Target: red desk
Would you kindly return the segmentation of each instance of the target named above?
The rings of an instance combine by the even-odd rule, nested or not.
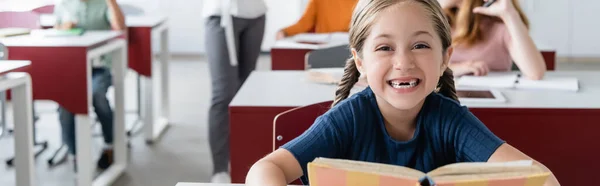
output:
[[[169,125],[168,119],[170,110],[169,105],[169,69],[168,31],[167,18],[160,16],[126,16],[126,22],[129,34],[128,36],[129,67],[141,75],[141,100],[141,115],[143,118],[146,143],[154,143],[158,138]],[[154,60],[152,49],[152,35],[160,35],[160,56],[158,61]]]
[[[600,76],[600,72],[547,72],[547,76],[562,76],[579,77],[581,90],[577,93],[554,91],[532,91],[500,90],[509,101],[505,103],[462,103],[470,107],[472,112],[490,128],[495,134],[547,166],[554,172],[563,185],[590,185],[588,177],[595,177],[595,167],[600,166],[600,162],[596,160],[599,152],[600,140],[596,140],[596,134],[600,129],[600,97],[600,81],[596,81]],[[303,71],[279,71],[261,72],[257,71],[252,73],[230,104],[230,130],[231,174],[233,182],[238,183],[244,182],[247,172],[253,163],[272,151],[273,139],[273,120],[275,115],[287,109],[333,99],[336,86],[314,84],[307,81]]]
[[[17,124],[15,127],[15,137],[14,146],[15,150],[16,180],[16,185],[30,186],[37,185],[35,179],[34,159],[33,140],[32,102],[31,77],[26,73],[18,72],[10,73],[13,71],[27,70],[30,66],[31,62],[27,61],[0,60],[0,91],[12,90],[14,92],[13,99],[14,119]]]
[[[341,37],[333,39],[328,43],[319,45],[298,43],[294,41],[294,38],[286,38],[275,42],[271,50],[272,70],[305,70],[306,66],[305,57],[308,52],[315,50],[343,45],[348,45],[348,40]]]
[[[168,73],[169,61],[168,38],[168,31],[167,18],[163,16],[126,16],[126,24],[128,28],[128,66],[140,75],[140,90],[139,94],[140,98],[140,115],[144,124],[145,139],[147,143],[151,143],[155,142],[169,125],[168,120],[170,110],[169,105],[169,86]],[[55,24],[55,16],[51,14],[41,14],[40,18],[41,26],[50,27]],[[152,49],[153,36],[160,36],[160,48],[159,61],[154,60]]]
[[[53,100],[75,114],[77,146],[78,150],[77,157],[77,185],[90,185],[94,184],[107,185],[115,181],[125,170],[127,163],[127,157],[124,118],[124,78],[127,62],[126,41],[118,38],[122,36],[123,32],[111,31],[87,31],[84,35],[75,37],[62,37],[46,38],[27,35],[5,38],[1,38],[0,42],[6,45],[9,51],[9,59],[16,60],[31,60],[31,68],[23,71],[31,74],[34,100]],[[93,122],[90,113],[92,107],[91,94],[91,60],[111,52],[113,56],[112,67],[115,99],[114,116],[114,136],[115,162],[110,168],[94,179],[95,164],[93,164],[91,147],[92,137],[91,126]]]

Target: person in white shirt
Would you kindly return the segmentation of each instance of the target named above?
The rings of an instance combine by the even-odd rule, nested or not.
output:
[[[205,37],[206,54],[209,64],[212,88],[212,96],[209,114],[209,139],[213,162],[213,170],[212,183],[228,183],[232,181],[229,172],[229,120],[228,105],[245,80],[255,68],[260,51],[265,27],[265,15],[267,8],[263,0],[204,0],[203,17],[206,18]]]

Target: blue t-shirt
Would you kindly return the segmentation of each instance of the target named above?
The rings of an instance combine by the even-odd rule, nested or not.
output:
[[[369,87],[343,101],[315,120],[314,124],[300,136],[282,146],[293,154],[300,164],[304,174],[301,178],[304,184],[308,184],[307,164],[318,157],[336,158],[398,165],[413,168],[423,172],[427,172],[444,165],[459,162],[486,162],[499,146],[505,142],[496,136],[466,108],[455,101],[437,93],[432,93],[428,95],[417,117],[416,128],[413,138],[407,141],[398,141],[391,138],[387,132],[374,94]]]

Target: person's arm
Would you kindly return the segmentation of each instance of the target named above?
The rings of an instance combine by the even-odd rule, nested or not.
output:
[[[538,50],[529,34],[528,30],[514,6],[511,0],[498,0],[489,7],[476,7],[472,12],[498,17],[503,20],[503,21],[506,26],[510,40],[506,43],[509,52],[513,60],[526,77],[530,79],[537,80],[542,79],[546,70],[546,65],[540,51]]]
[[[55,22],[54,29],[61,30],[66,30],[74,28],[76,25],[76,24],[75,20],[71,17],[68,18],[68,20],[63,20],[64,8],[62,3],[58,4],[54,7],[54,12],[53,14],[55,18]]]
[[[467,61],[463,62],[455,63],[450,63],[448,67],[452,70],[455,77],[471,74],[475,76],[485,76],[490,71],[488,65],[483,61]]]
[[[302,16],[298,21],[298,22],[293,25],[289,26],[278,32],[278,40],[280,36],[288,37],[287,36],[297,35],[296,34],[308,32],[315,27],[315,25],[317,12],[317,0],[310,0],[304,13]]]
[[[106,0],[106,1],[108,8],[108,16],[111,27],[114,30],[125,30],[126,28],[124,15],[116,1],[117,0]]]
[[[338,157],[349,148],[348,143],[351,139],[350,133],[352,124],[346,122],[353,120],[347,118],[339,117],[332,119],[326,114],[316,119],[313,125],[301,135],[284,145],[279,149],[256,162],[251,168],[246,177],[246,184],[249,186],[278,185],[283,186],[297,179],[306,174],[307,168],[307,164],[312,161],[317,157]],[[335,114],[342,115],[346,117],[354,117],[347,112],[346,114]],[[337,111],[341,113],[346,111]]]
[[[254,164],[251,168],[246,178],[246,186],[261,186],[265,185],[276,186],[284,186],[298,178],[304,174],[300,165],[292,153],[285,149],[279,149],[265,157]]]
[[[547,171],[551,173],[550,177],[549,177],[544,185],[545,186],[558,186],[560,185],[557,179],[548,168],[539,162],[534,160],[528,156],[517,149],[508,144],[505,143],[499,147],[491,156],[488,160],[488,162],[505,162],[509,161],[526,160],[533,160],[535,164],[539,165],[545,169]]]

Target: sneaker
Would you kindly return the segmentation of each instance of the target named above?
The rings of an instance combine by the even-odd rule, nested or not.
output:
[[[216,174],[215,174],[212,176],[211,183],[231,183],[231,178],[229,174],[230,173],[225,172],[221,172]]]
[[[106,169],[111,166],[114,160],[113,157],[113,149],[104,149],[102,153],[100,158],[97,163],[97,167],[100,169]]]

